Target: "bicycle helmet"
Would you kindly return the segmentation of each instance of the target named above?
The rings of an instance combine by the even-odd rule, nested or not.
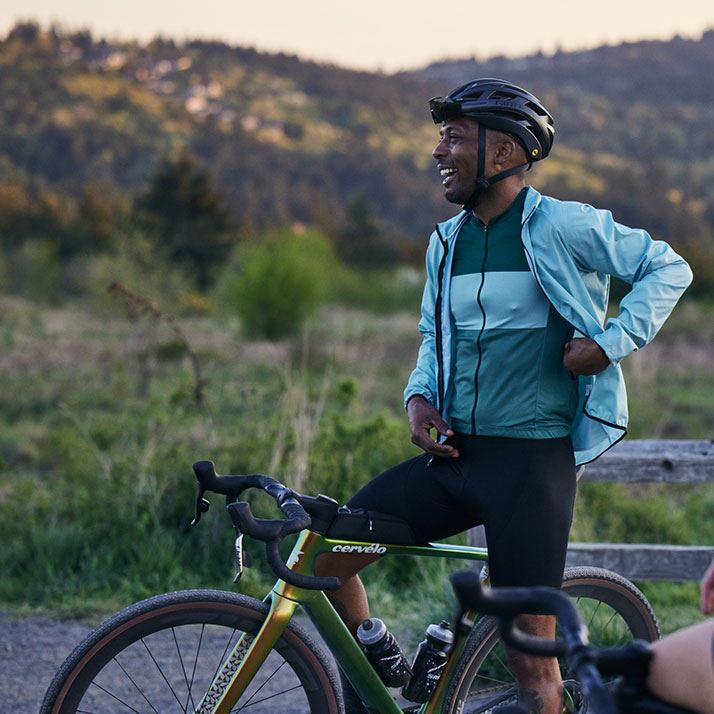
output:
[[[479,137],[478,169],[475,192],[463,208],[473,209],[480,195],[495,182],[520,171],[530,169],[533,162],[546,158],[551,150],[555,133],[552,117],[539,100],[529,92],[505,80],[490,78],[484,78],[471,81],[457,88],[445,97],[433,97],[429,103],[433,121],[438,124],[453,118],[463,116],[475,119],[479,125]],[[524,149],[528,160],[525,164],[507,170],[489,178],[485,177],[485,149],[487,128],[507,133],[517,139]]]

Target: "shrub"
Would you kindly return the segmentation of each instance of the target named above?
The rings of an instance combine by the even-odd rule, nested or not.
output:
[[[311,231],[298,234],[288,231],[280,231],[255,244],[243,246],[237,251],[234,264],[227,269],[231,272],[224,281],[222,300],[230,310],[238,314],[242,321],[244,332],[249,336],[275,339],[296,334],[304,322],[332,293],[335,274],[341,269],[329,242],[321,234]]]

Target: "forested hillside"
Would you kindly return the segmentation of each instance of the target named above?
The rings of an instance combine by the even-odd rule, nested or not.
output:
[[[351,71],[213,42],[198,41],[181,44],[162,38],[148,44],[107,42],[84,32],[68,32],[27,23],[16,26],[0,43],[0,233],[6,254],[26,242],[56,238],[62,256],[107,249],[119,215],[130,216],[161,170],[195,171],[220,200],[228,243],[254,231],[296,223],[314,225],[337,244],[367,233],[369,250],[351,257],[364,261],[419,260],[425,237],[434,220],[450,214],[429,154],[437,134],[426,109],[426,99],[474,76],[501,76],[532,89],[551,109],[557,120],[556,146],[551,158],[533,172],[532,183],[554,195],[611,207],[620,221],[643,226],[674,243],[699,266],[699,279],[694,289],[705,294],[714,291],[714,131],[714,30],[699,39],[628,44],[583,52],[439,63],[417,72],[390,76]]]

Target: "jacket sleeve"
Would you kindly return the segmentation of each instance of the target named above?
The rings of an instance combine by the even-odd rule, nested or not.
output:
[[[581,269],[615,276],[630,284],[632,288],[620,302],[618,315],[607,320],[604,332],[594,338],[614,365],[651,341],[672,311],[679,298],[692,281],[692,272],[688,264],[666,242],[653,240],[646,231],[627,227],[615,222],[610,211],[600,210],[582,204],[574,222],[579,224],[573,232],[578,237],[573,246],[573,255]]]
[[[412,396],[421,395],[432,405],[436,405],[437,396],[435,314],[437,287],[436,282],[435,255],[436,246],[440,243],[432,234],[426,257],[426,281],[423,293],[421,307],[421,316],[418,326],[419,331],[422,335],[422,342],[418,353],[416,365],[410,376],[404,392],[404,405]]]

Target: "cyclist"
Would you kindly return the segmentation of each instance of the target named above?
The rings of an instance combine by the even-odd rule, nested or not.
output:
[[[704,714],[714,714],[714,618],[705,622],[691,626],[662,639],[653,645],[654,656],[651,663],[647,685],[651,692],[669,703]],[[701,608],[704,613],[714,615],[714,560],[701,580]]]
[[[616,224],[609,212],[544,196],[525,183],[526,170],[550,154],[554,136],[553,118],[534,94],[502,80],[478,78],[429,103],[441,137],[433,152],[447,201],[464,207],[455,217],[437,226],[426,251],[427,274],[419,325],[424,340],[404,394],[412,441],[426,453],[393,467],[370,482],[349,501],[350,508],[390,514],[407,522],[419,541],[438,540],[484,523],[489,548],[491,581],[495,585],[561,585],[575,493],[576,465],[591,461],[626,434],[627,410],[620,360],[652,339],[692,279],[689,267],[666,243],[652,240],[645,231]],[[535,711],[560,712],[561,684],[557,663],[508,653],[519,684],[519,700]],[[328,555],[318,565],[319,571],[340,575],[344,584],[331,598],[352,631],[369,614],[365,593],[356,573],[375,557]],[[616,316],[605,322],[610,274],[632,285]],[[547,638],[555,631],[552,617],[524,616],[523,628]]]

